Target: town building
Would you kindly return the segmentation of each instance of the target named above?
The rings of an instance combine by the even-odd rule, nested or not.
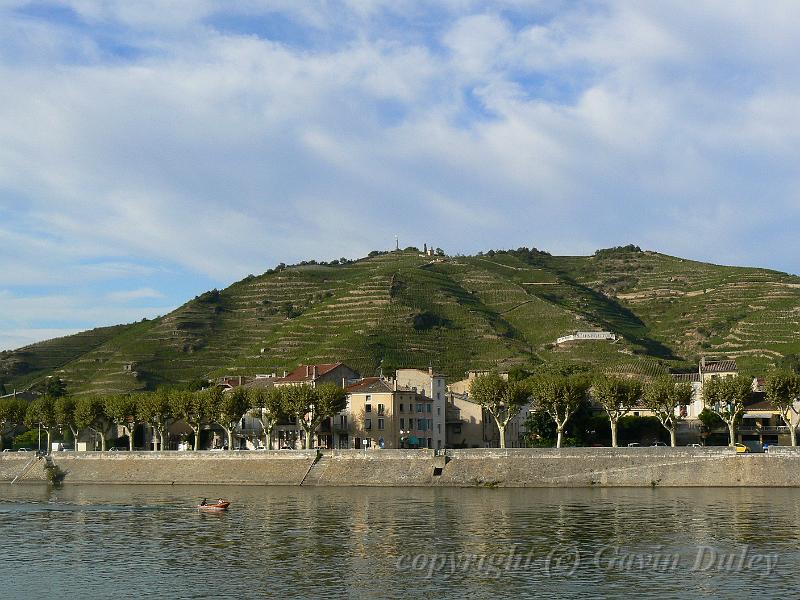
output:
[[[435,449],[444,449],[446,442],[446,431],[445,424],[447,387],[444,375],[435,372],[430,366],[427,370],[415,369],[397,369],[395,377],[398,386],[409,388],[424,398],[414,403],[417,409],[421,404],[423,409],[415,411],[425,415],[424,428],[419,430],[423,434],[427,447]],[[422,415],[413,420],[418,425]]]
[[[291,385],[309,385],[313,387],[322,383],[333,383],[342,387],[355,380],[359,377],[358,373],[341,362],[326,364],[302,364],[288,374],[285,372],[283,377],[274,378],[274,385],[277,387]]]

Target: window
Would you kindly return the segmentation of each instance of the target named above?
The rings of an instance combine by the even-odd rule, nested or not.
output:
[[[340,415],[340,425],[342,428],[346,428],[347,426],[347,415]]]
[[[409,418],[408,423],[408,428],[410,429],[414,429],[414,420],[413,418]]]
[[[441,416],[441,407],[437,407],[437,415],[440,416]]]
[[[426,412],[432,412],[432,406],[429,402],[426,406]]]
[[[399,405],[399,412],[404,412],[404,405],[405,404],[401,403]]]
[[[378,404],[378,413],[379,415],[383,415],[385,411],[385,407],[384,404]]]
[[[427,438],[427,446],[430,450],[432,447],[432,438]]]
[[[437,433],[440,434],[441,434],[441,425],[439,422],[437,425]]]
[[[423,412],[423,404],[419,403],[417,403],[416,408],[416,412],[420,413]]]
[[[365,419],[365,429],[367,430],[371,430],[372,426],[372,422],[370,418],[366,418],[368,419]]]
[[[399,426],[401,430],[405,429],[404,422],[404,418],[400,418],[399,421]]]
[[[432,423],[432,419],[427,419],[426,431],[427,430],[433,430]]]
[[[441,399],[441,395],[440,392],[436,392],[436,400],[440,400]]]
[[[454,424],[453,427],[453,433],[456,434],[461,434],[462,430],[462,428],[461,424]]]
[[[372,412],[372,408],[371,404],[365,404],[365,411],[366,413],[370,413]]]
[[[371,395],[368,394],[367,396],[366,394],[365,401],[369,403],[371,400]]]
[[[378,430],[383,430],[384,428],[384,424],[385,420],[383,418],[379,418],[378,421]]]

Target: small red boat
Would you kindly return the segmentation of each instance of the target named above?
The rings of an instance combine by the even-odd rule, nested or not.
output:
[[[203,504],[197,505],[197,509],[201,511],[210,512],[222,512],[228,510],[230,502],[223,500],[219,500],[218,502],[211,504]]]

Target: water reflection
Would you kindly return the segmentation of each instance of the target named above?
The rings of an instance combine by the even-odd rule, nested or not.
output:
[[[800,513],[799,492],[789,489],[583,489],[525,490],[479,489],[293,488],[157,486],[68,486],[58,490],[36,485],[0,486],[0,534],[9,553],[0,564],[0,580],[11,586],[7,597],[50,596],[53,589],[68,597],[96,597],[119,593],[134,596],[206,597],[210,595],[303,597],[328,596],[429,598],[525,595],[561,597],[739,597],[749,594],[792,597],[800,582],[797,572]],[[702,546],[710,553],[740,557],[744,569],[691,569]],[[233,499],[232,511],[225,514],[201,514],[192,507],[203,496]],[[774,573],[746,562],[760,553],[780,556]]]

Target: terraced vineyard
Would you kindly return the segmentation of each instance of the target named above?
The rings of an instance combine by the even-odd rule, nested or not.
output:
[[[761,370],[787,354],[800,353],[800,278],[770,270],[716,266],[628,248],[599,251],[591,257],[556,257],[535,251],[491,252],[479,256],[429,257],[413,251],[385,253],[342,265],[307,264],[250,276],[222,291],[207,292],[160,319],[98,329],[0,354],[0,383],[21,389],[54,374],[64,378],[72,391],[82,393],[147,389],[216,375],[282,372],[302,363],[343,361],[366,375],[403,366],[435,367],[455,379],[471,368],[530,366],[544,362],[580,361],[614,372],[660,373],[668,368],[693,366],[701,354],[736,358],[745,369]],[[556,347],[555,338],[576,330],[611,330],[621,337],[616,341],[571,342]]]

